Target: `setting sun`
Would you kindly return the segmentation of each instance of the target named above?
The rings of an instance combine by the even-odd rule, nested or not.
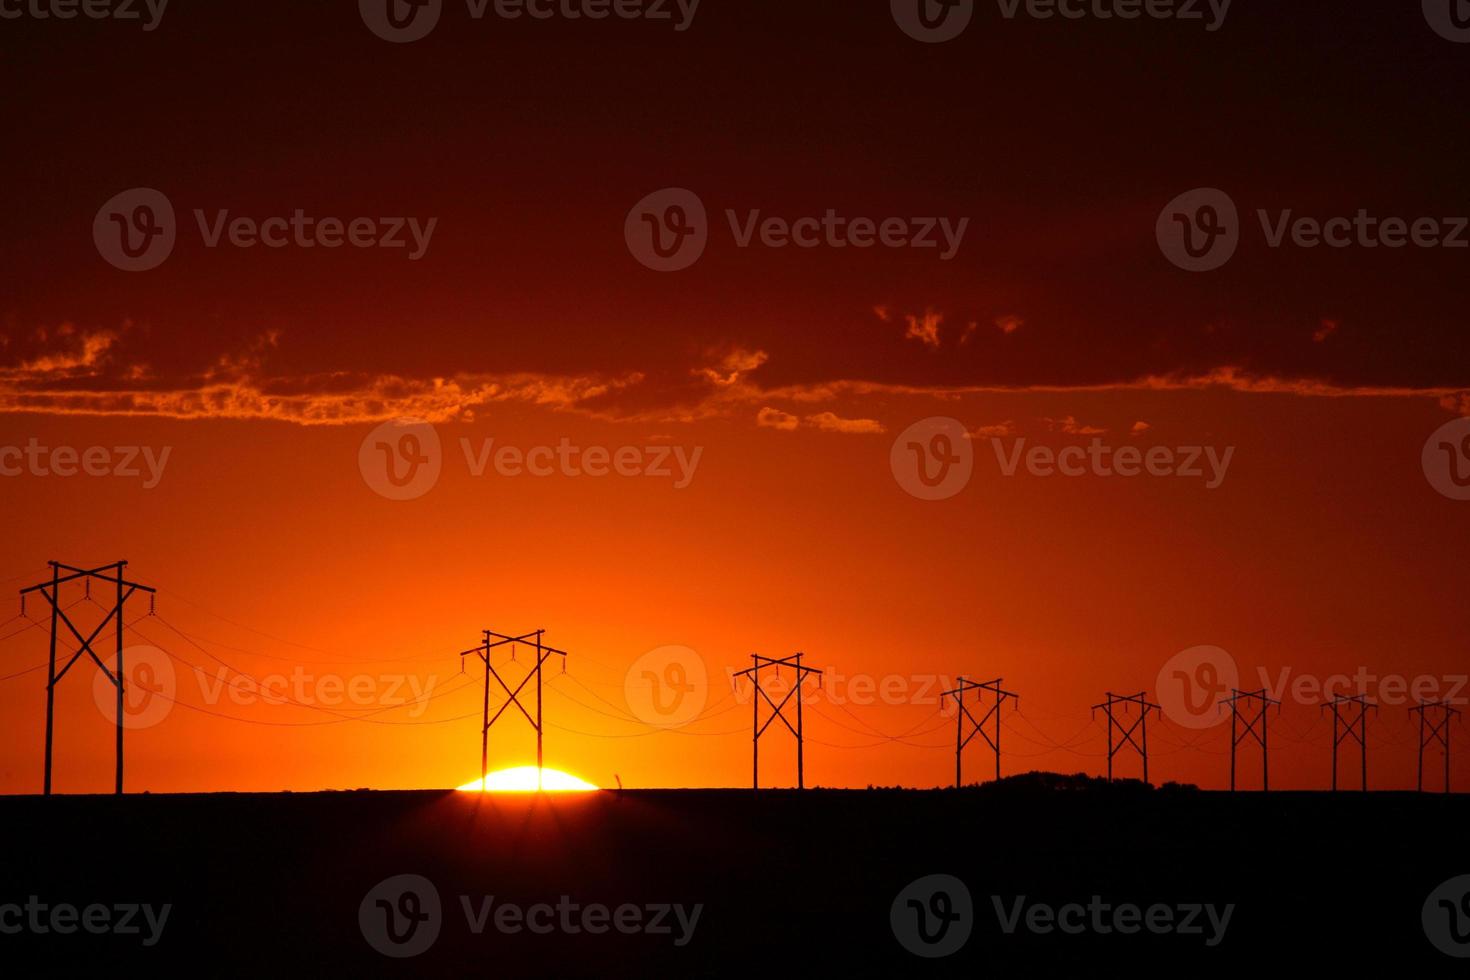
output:
[[[581,792],[598,790],[598,787],[579,778],[555,769],[541,769],[538,782],[538,769],[531,765],[500,770],[486,776],[484,789],[493,792]],[[461,791],[482,791],[481,780],[477,779],[456,788]]]

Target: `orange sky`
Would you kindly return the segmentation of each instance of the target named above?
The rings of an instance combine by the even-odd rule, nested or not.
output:
[[[547,665],[548,764],[610,786],[741,786],[749,780],[749,700],[729,696],[728,671],[745,669],[750,651],[778,657],[799,650],[829,674],[828,695],[806,712],[808,784],[937,786],[952,779],[953,720],[931,701],[941,679],[1001,677],[1022,696],[1019,716],[1006,712],[1004,768],[1102,772],[1103,735],[1087,711],[1106,691],[1157,693],[1158,673],[1172,655],[1203,644],[1228,650],[1247,681],[1368,671],[1452,681],[1463,670],[1457,552],[1470,512],[1431,489],[1419,465],[1422,440],[1449,416],[1430,399],[1319,398],[1210,392],[966,396],[945,402],[888,396],[840,407],[884,426],[883,434],[785,431],[715,420],[662,429],[541,410],[493,412],[478,422],[438,425],[445,448],[441,480],[420,499],[390,502],[368,488],[357,461],[369,425],[307,427],[273,422],[134,420],[13,416],[7,430],[50,445],[134,444],[172,449],[156,489],[127,478],[26,476],[5,481],[12,526],[2,571],[9,587],[42,580],[46,558],[89,564],[127,557],[133,578],[160,588],[156,622],[135,599],[129,643],[156,644],[175,657],[177,700],[239,721],[178,707],[128,737],[128,789],[157,791],[458,785],[477,774],[479,689],[453,655],[477,642],[479,629],[548,629],[548,641],[572,652],[565,678]],[[1217,490],[1192,479],[1002,476],[982,440],[971,484],[949,501],[920,501],[901,489],[888,453],[901,428],[937,409],[974,427],[1012,419],[1019,435],[1055,448],[1092,439],[1053,431],[1041,419],[1071,417],[1109,444],[1235,446],[1231,469]],[[472,477],[459,441],[492,438],[518,446],[675,444],[704,451],[687,488],[649,477]],[[623,675],[644,653],[673,644],[694,649],[709,671],[708,709],[686,727],[661,733],[633,716]],[[111,787],[112,741],[85,663],[60,687],[56,788],[101,791]],[[0,789],[33,793],[40,781],[44,670],[0,683],[0,703],[13,735],[0,750]],[[1273,786],[1320,787],[1327,777],[1326,726],[1311,695],[1272,715]],[[1221,786],[1227,775],[1224,726],[1198,730],[1166,722],[1152,727],[1152,777]],[[1405,705],[1386,704],[1370,730],[1373,786],[1411,786],[1416,755]],[[220,685],[223,677],[296,676],[289,697],[316,705],[236,703]],[[508,715],[492,733],[492,769],[531,761],[535,745],[525,721]],[[45,661],[45,633],[34,628],[0,644],[6,674]],[[772,728],[764,743],[767,784],[794,781],[790,738]],[[436,696],[356,721],[340,721],[417,693]],[[966,757],[969,774],[991,770],[978,740]],[[176,627],[229,665],[228,669],[170,629]],[[1255,763],[1243,762],[1243,785],[1258,779]]]

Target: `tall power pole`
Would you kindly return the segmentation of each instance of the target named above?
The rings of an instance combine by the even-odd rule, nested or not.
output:
[[[959,676],[957,689],[944,692],[944,696],[954,696],[957,705],[956,756],[956,789],[962,785],[962,751],[978,733],[991,746],[995,757],[995,777],[998,782],[1001,777],[1000,758],[1000,711],[1007,698],[1018,700],[1018,695],[1000,688],[1003,678],[987,682],[973,682]],[[971,691],[976,691],[978,703],[985,703],[987,693],[994,698],[983,717],[976,720],[964,703],[964,695]],[[994,717],[994,737],[987,733],[984,726]],[[965,735],[965,720],[970,721],[971,731]]]
[[[1130,746],[1137,750],[1142,759],[1143,781],[1147,784],[1149,780],[1146,719],[1151,710],[1161,710],[1159,706],[1146,700],[1146,692],[1128,696],[1120,696],[1107,691],[1107,700],[1093,707],[1093,716],[1100,709],[1105,711],[1108,719],[1108,737],[1107,778],[1110,783],[1113,779],[1113,762],[1115,755],[1125,747]],[[1115,711],[1121,708],[1125,715],[1134,707],[1139,707],[1139,716],[1127,727],[1117,718]],[[1115,746],[1113,736],[1115,727],[1120,736]],[[1134,731],[1139,732],[1140,740],[1134,740]]]
[[[1321,710],[1331,710],[1333,714],[1332,771],[1331,791],[1336,792],[1338,788],[1338,757],[1340,743],[1349,738],[1355,739],[1360,746],[1361,790],[1367,792],[1366,739],[1366,712],[1371,707],[1375,712],[1379,709],[1376,703],[1369,702],[1364,695],[1350,696],[1339,696],[1322,706]]]
[[[513,703],[536,731],[538,791],[541,787],[544,764],[543,742],[544,732],[542,708],[542,666],[551,656],[561,656],[565,665],[566,652],[546,645],[543,641],[545,630],[541,629],[516,636],[506,635],[488,629],[483,631],[482,645],[460,653],[461,658],[472,655],[478,656],[484,664],[484,689],[482,705],[481,790],[485,790],[488,773],[488,734],[491,727]],[[514,649],[518,643],[535,648],[536,664],[513,690],[491,664],[491,653],[498,648],[509,645]],[[507,694],[507,699],[492,717],[489,712],[490,680],[492,676]],[[536,698],[534,718],[520,700],[520,693],[534,677]]]
[[[123,576],[128,562],[122,561],[87,569],[51,561],[52,580],[20,590],[23,604],[27,594],[39,593],[51,607],[51,615],[45,731],[44,795],[52,794],[52,775],[55,687],[82,655],[86,653],[114,686],[116,695],[115,778],[115,794],[123,793],[124,763],[123,745],[125,712],[124,615],[126,602],[137,591],[150,595],[150,610],[155,589],[129,581]],[[59,603],[60,586],[81,579],[86,585],[90,596],[90,582],[95,579],[115,585],[115,598],[102,622],[85,637],[73,623]],[[116,659],[113,670],[109,671],[92,646],[111,622],[115,625],[115,643]],[[57,667],[58,625],[64,625],[80,645],[58,674]]]
[[[1443,746],[1444,762],[1444,793],[1450,793],[1450,746],[1449,731],[1450,721],[1461,713],[1446,701],[1422,702],[1410,709],[1410,713],[1418,713],[1420,717],[1420,728],[1417,789],[1423,793],[1424,783],[1424,759],[1426,747],[1436,742]],[[1431,720],[1430,714],[1437,715]]]
[[[733,676],[751,676],[753,688],[753,789],[759,789],[759,740],[772,722],[779,718],[796,739],[798,789],[804,789],[804,741],[802,717],[803,687],[806,676],[813,674],[821,676],[823,671],[801,665],[802,652],[787,658],[775,659],[752,654],[753,667]],[[779,676],[780,667],[790,667],[795,673],[795,681],[779,703],[773,701],[761,685],[760,672],[763,667],[776,669]],[[794,726],[784,713],[786,705],[795,696],[796,722]],[[760,700],[765,700],[770,707],[771,712],[762,725],[760,718]]]
[[[1230,788],[1232,792],[1236,790],[1237,752],[1238,746],[1247,738],[1253,738],[1260,745],[1262,752],[1263,792],[1269,790],[1269,749],[1267,719],[1267,711],[1272,704],[1280,708],[1280,702],[1269,697],[1265,689],[1253,692],[1244,692],[1232,689],[1232,695],[1221,702],[1230,706],[1232,714],[1231,727],[1232,734],[1230,778]],[[1240,706],[1242,701],[1251,706],[1243,713]]]

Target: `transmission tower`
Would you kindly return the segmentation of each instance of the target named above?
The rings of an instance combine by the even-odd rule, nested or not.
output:
[[[973,682],[959,676],[957,689],[944,692],[944,696],[954,696],[957,706],[956,755],[956,789],[962,785],[962,751],[978,733],[988,743],[994,752],[996,781],[1001,778],[1000,758],[1001,718],[1001,708],[1007,699],[1019,700],[1018,695],[1000,688],[1003,678],[988,682]],[[994,698],[983,717],[976,720],[964,703],[964,695],[970,691],[977,691],[977,703],[985,703],[987,693]],[[984,730],[984,725],[994,717],[994,738]],[[967,736],[964,730],[966,719],[971,723],[971,730]]]
[[[1265,689],[1253,692],[1243,692],[1232,688],[1232,696],[1222,700],[1221,705],[1228,704],[1232,712],[1231,729],[1232,734],[1230,780],[1230,791],[1236,791],[1237,747],[1247,738],[1253,738],[1260,745],[1262,752],[1263,792],[1269,791],[1269,748],[1267,722],[1267,712],[1270,706],[1276,705],[1279,713],[1280,702],[1269,697]],[[1240,706],[1241,702],[1249,703],[1252,714],[1242,713]]]
[[[1321,710],[1331,710],[1333,714],[1332,771],[1332,791],[1336,792],[1338,788],[1338,764],[1339,746],[1345,739],[1352,738],[1360,745],[1361,790],[1367,792],[1366,739],[1366,712],[1370,707],[1377,713],[1378,705],[1369,701],[1362,695],[1348,697],[1340,696],[1321,706]],[[1356,712],[1351,711],[1356,706]]]
[[[1420,728],[1417,787],[1419,792],[1424,792],[1424,757],[1426,747],[1435,742],[1442,744],[1444,755],[1444,791],[1447,795],[1450,791],[1450,750],[1449,727],[1451,719],[1461,713],[1450,705],[1447,701],[1422,702],[1410,709],[1410,713],[1418,713],[1420,717]],[[1438,712],[1437,719],[1430,719],[1431,712]]]
[[[1120,696],[1107,691],[1107,700],[1093,707],[1092,712],[1094,717],[1097,710],[1105,710],[1108,720],[1108,739],[1107,778],[1110,783],[1113,779],[1113,762],[1115,755],[1125,747],[1130,745],[1139,752],[1142,760],[1144,784],[1149,782],[1146,718],[1151,710],[1161,710],[1159,706],[1146,700],[1146,692],[1128,696]],[[1135,706],[1139,708],[1141,714],[1127,727],[1115,715],[1115,709],[1121,707],[1125,714]],[[1113,735],[1115,727],[1120,736],[1115,746]],[[1139,732],[1140,740],[1134,740],[1134,731]]]
[[[482,645],[460,653],[461,658],[474,654],[482,660],[485,670],[482,717],[481,790],[485,791],[488,772],[488,734],[491,727],[513,703],[536,731],[537,779],[539,791],[541,787],[543,765],[542,666],[551,656],[562,656],[564,671],[567,652],[543,644],[544,628],[532,632],[516,636],[501,634],[492,630],[484,630]],[[513,650],[519,643],[536,650],[536,663],[530,671],[513,690],[491,664],[491,651],[510,644]],[[489,712],[490,680],[493,676],[508,696],[492,718]],[[520,693],[534,677],[535,683],[535,718],[520,701]]]
[[[156,589],[125,580],[126,560],[86,569],[51,561],[52,577],[50,581],[20,590],[23,612],[26,595],[38,592],[51,606],[51,614],[45,732],[44,795],[52,794],[52,771],[55,687],[83,654],[87,654],[114,686],[116,691],[116,749],[115,794],[123,794],[124,759],[123,748],[125,711],[124,666],[124,613],[126,601],[137,591],[150,595],[150,613]],[[58,602],[61,585],[80,580],[85,583],[89,594],[93,578],[115,585],[115,599],[106,616],[89,635],[84,637]],[[116,663],[110,672],[92,646],[109,624],[115,622]],[[80,645],[58,674],[56,667],[59,627],[63,623]]]
[[[804,772],[802,707],[803,701],[802,688],[808,674],[822,675],[823,671],[801,665],[802,652],[787,658],[775,659],[752,654],[753,667],[737,673],[736,677],[750,675],[753,687],[753,789],[759,789],[759,742],[766,729],[778,718],[796,738],[798,789],[804,789]],[[761,685],[760,672],[763,667],[775,668],[779,677],[780,667],[789,667],[795,671],[795,681],[779,704],[772,700]],[[784,713],[784,709],[795,695],[796,721],[794,727]],[[760,702],[763,698],[770,705],[771,713],[762,725],[760,718]]]

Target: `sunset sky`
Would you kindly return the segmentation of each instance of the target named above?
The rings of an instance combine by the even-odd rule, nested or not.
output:
[[[1288,687],[1271,719],[1272,788],[1325,788],[1332,721],[1316,693],[1292,694],[1289,681],[1363,672],[1382,707],[1368,724],[1374,788],[1413,788],[1415,695],[1469,699],[1464,544],[1470,503],[1436,491],[1425,443],[1470,409],[1464,247],[1273,247],[1256,213],[1435,220],[1448,233],[1470,212],[1461,103],[1470,49],[1436,35],[1416,5],[1239,2],[1217,32],[1196,23],[1006,19],[988,3],[963,36],[940,45],[905,37],[885,4],[704,0],[686,31],[666,21],[475,20],[455,2],[428,38],[393,45],[373,35],[353,5],[267,2],[170,7],[155,30],[111,21],[3,21],[5,234],[0,235],[0,622],[21,613],[15,590],[44,581],[49,559],[85,566],[127,559],[131,579],[160,589],[130,602],[128,646],[159,648],[172,700],[126,735],[129,792],[457,786],[479,774],[480,678],[457,658],[481,633],[544,630],[571,657],[546,665],[546,764],[603,786],[739,786],[749,784],[751,702],[729,679],[753,654],[798,652],[826,679],[806,702],[806,784],[939,786],[953,781],[954,717],[935,695],[957,677],[1006,680],[1003,772],[1105,770],[1104,692],[1163,700],[1150,722],[1151,777],[1221,788],[1229,777],[1227,724],[1185,719],[1160,686],[1175,655],[1208,645],[1239,670],[1239,688]],[[45,600],[32,596],[24,618],[0,624],[0,794],[41,791],[46,659]],[[728,215],[967,224],[957,249],[741,246]],[[113,786],[111,726],[83,661],[58,688],[56,789],[103,793]],[[1221,269],[1190,273],[1173,265],[1155,235],[1165,205],[1194,188],[1219,188],[1240,208],[1238,252]],[[254,218],[402,219],[406,248],[209,246],[204,224]],[[666,188],[691,190],[707,210],[708,248],[691,267],[669,273],[643,266],[624,234],[635,204]],[[130,188],[154,188],[172,202],[178,243],[158,268],[116,269],[99,250],[93,222]],[[1043,475],[1004,461],[1023,446],[1199,456],[1202,476]],[[911,425],[950,419],[973,458],[973,476],[946,499],[927,500],[902,462]],[[700,664],[695,716],[663,729],[628,689],[647,669]],[[438,437],[437,474],[413,499],[392,499],[373,463],[404,432]],[[59,475],[55,449],[136,448],[138,475]],[[491,769],[534,762],[534,738],[525,720],[507,713],[491,732]],[[578,460],[543,476],[498,472],[493,453],[505,446]],[[762,741],[763,784],[794,783],[794,745],[774,726]],[[669,475],[600,475],[584,450],[666,463]],[[263,704],[249,686],[269,674],[303,685]],[[75,586],[62,594],[81,626],[105,614]],[[1453,725],[1457,784],[1470,777],[1464,725]],[[993,766],[977,738],[966,777],[984,778]],[[1242,785],[1259,782],[1258,752],[1242,754]]]

